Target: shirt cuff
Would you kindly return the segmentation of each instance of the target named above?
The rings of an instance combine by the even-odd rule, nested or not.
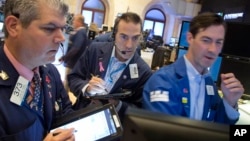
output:
[[[226,100],[223,99],[224,107],[225,105],[225,110],[227,115],[230,120],[234,120],[238,119],[240,115],[238,111],[238,109],[236,109],[230,105],[229,104]]]
[[[82,89],[82,93],[84,97],[89,96],[85,94],[87,94],[86,90],[89,85],[90,84],[86,84]]]

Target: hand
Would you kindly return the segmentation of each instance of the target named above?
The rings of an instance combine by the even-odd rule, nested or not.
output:
[[[92,95],[99,94],[107,94],[107,92],[104,85],[105,85],[105,82],[100,78],[96,76],[92,76],[91,80],[89,82],[89,86],[88,86],[86,91],[90,94]]]
[[[242,95],[244,91],[243,85],[241,83],[234,75],[233,73],[228,73],[224,74],[221,74],[221,91],[222,89],[224,99],[233,107],[237,104],[238,100]]]
[[[57,129],[53,132],[48,134],[47,135],[44,140],[45,141],[75,141],[74,130],[74,128],[69,128],[71,129]]]
[[[109,99],[109,103],[113,104],[115,107],[119,104],[119,100],[113,99]]]

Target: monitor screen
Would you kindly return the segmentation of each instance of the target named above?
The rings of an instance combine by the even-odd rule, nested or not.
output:
[[[2,12],[0,12],[0,22],[4,22],[4,13]]]
[[[108,31],[108,26],[106,25],[102,25],[102,31]]]
[[[3,30],[3,26],[5,24],[2,22],[0,22],[0,32],[4,31]]]
[[[177,58],[179,58],[186,54],[187,53],[187,49],[185,49],[179,48],[177,54],[178,52]]]
[[[238,22],[227,22],[227,31],[225,37],[224,45],[222,50],[222,54],[246,58],[250,58],[250,45],[249,38],[250,28],[250,24]]]
[[[124,124],[124,130],[123,135],[121,141],[167,141],[165,140],[176,141],[229,141],[229,129],[230,131],[229,125],[210,122],[203,121],[193,120],[187,118],[174,116],[148,111],[141,109],[135,109],[129,108],[125,116]]]
[[[240,81],[244,88],[245,89],[244,94],[249,96],[243,96],[243,99],[250,99],[250,74],[249,76],[250,68],[250,61],[243,61],[233,58],[225,58],[225,56],[222,60],[221,64],[220,73],[227,73],[231,72],[234,73],[235,77]],[[218,82],[220,82],[216,84],[221,84],[220,83],[221,81],[219,77]],[[217,85],[219,86],[221,85]]]
[[[186,38],[187,32],[189,31],[189,27],[190,23],[189,21],[182,21],[182,24],[179,37],[179,41],[178,46],[181,47],[186,47],[187,48],[189,46],[187,41]]]
[[[209,69],[211,75],[215,83],[216,81],[217,83],[218,78],[221,65],[222,59],[222,57],[221,56],[217,57],[217,58],[213,64]]]

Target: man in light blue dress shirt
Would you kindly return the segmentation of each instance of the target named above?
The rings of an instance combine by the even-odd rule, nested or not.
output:
[[[187,39],[189,46],[187,54],[180,58],[174,63],[168,66],[163,67],[152,75],[145,85],[143,92],[144,109],[145,108],[149,110],[173,115],[186,117],[197,120],[203,120],[234,125],[239,118],[239,113],[237,110],[237,101],[242,96],[244,89],[240,81],[231,73],[220,74],[221,80],[221,90],[223,94],[222,98],[218,93],[217,88],[213,81],[208,69],[214,62],[221,51],[223,46],[224,38],[226,29],[226,25],[222,17],[213,13],[202,13],[191,20],[189,31],[187,34]]]

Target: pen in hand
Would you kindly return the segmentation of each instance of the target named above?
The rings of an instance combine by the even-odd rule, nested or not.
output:
[[[91,77],[96,77],[102,79],[97,75],[95,75],[91,73]],[[108,90],[105,88],[104,87],[104,91],[108,94]]]
[[[52,135],[55,136],[59,135],[61,132],[53,132]],[[76,133],[77,131],[78,130],[73,130],[73,133]]]
[[[60,134],[62,132],[56,132],[51,134],[54,136],[56,136]]]

